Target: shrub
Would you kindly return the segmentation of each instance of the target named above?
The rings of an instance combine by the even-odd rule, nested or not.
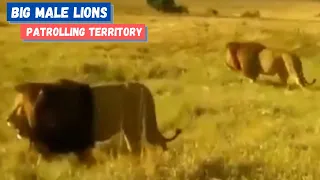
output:
[[[189,11],[187,7],[182,5],[178,5],[173,1],[175,0],[147,0],[147,4],[151,7],[157,10],[158,11],[166,13],[189,13]]]
[[[245,11],[245,12],[241,14],[241,17],[256,18],[262,17],[261,16],[261,15],[259,11],[257,10],[253,11]]]

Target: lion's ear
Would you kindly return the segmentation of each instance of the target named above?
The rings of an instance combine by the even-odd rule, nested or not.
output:
[[[21,93],[27,90],[29,86],[29,84],[27,83],[18,83],[20,84],[16,84],[14,87],[14,91],[15,90],[20,93]]]
[[[26,83],[21,83],[14,86],[14,88],[17,92],[22,94],[24,96],[28,97],[31,101],[36,99],[39,94],[41,90],[44,86],[44,84],[40,83],[28,82],[24,82]]]
[[[31,87],[32,86],[31,83],[20,83],[16,85],[15,84],[14,88],[17,92],[22,93],[23,93],[29,90]]]
[[[17,92],[21,93],[30,92],[34,92],[39,93],[40,90],[46,86],[50,84],[46,83],[42,83],[34,82],[23,82],[25,83],[21,83],[14,86],[14,88]]]
[[[232,42],[228,42],[225,44],[225,48],[229,48],[231,46]]]
[[[228,47],[233,46],[238,43],[235,41],[228,41],[225,45],[226,48],[230,48]]]

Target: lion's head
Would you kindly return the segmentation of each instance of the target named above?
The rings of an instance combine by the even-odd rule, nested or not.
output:
[[[34,127],[33,115],[34,107],[35,104],[39,94],[42,92],[40,88],[41,87],[39,84],[31,83],[23,83],[15,86],[15,89],[17,93],[14,100],[14,104],[12,109],[6,121],[7,121],[7,125],[14,128],[17,132],[17,138],[20,139],[23,137],[28,138],[30,138],[30,135],[32,127]]]
[[[14,105],[11,112],[6,120],[9,127],[13,127],[17,132],[17,138],[20,139],[23,137],[29,137],[30,133],[30,127],[27,115],[28,113],[27,114],[28,109],[25,108],[26,106],[24,101],[25,99],[23,94],[19,93],[15,98]]]

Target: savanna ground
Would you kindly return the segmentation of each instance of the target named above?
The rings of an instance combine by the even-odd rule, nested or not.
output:
[[[225,56],[224,44],[231,40],[256,40],[271,46],[292,49],[302,57],[306,78],[320,77],[320,23],[314,16],[320,12],[320,3],[307,1],[217,1],[203,0],[199,1],[183,0],[177,2],[189,6],[191,16],[162,15],[149,8],[144,1],[130,3],[123,0],[113,0],[115,7],[115,23],[146,23],[149,29],[149,43],[22,43],[19,37],[19,26],[2,23],[0,29],[0,91],[2,96],[0,106],[1,123],[0,130],[0,179],[20,180],[37,179],[45,180],[66,179],[215,179],[266,179],[271,180],[320,179],[320,98],[319,83],[310,88],[311,93],[306,93],[298,89],[289,92],[276,86],[277,78],[262,77],[258,84],[251,84],[244,80],[237,74],[229,71],[223,64]],[[28,80],[51,81],[63,77],[93,83],[139,80],[146,84],[152,91],[155,97],[158,122],[161,131],[167,136],[174,127],[181,127],[184,131],[180,137],[169,145],[169,151],[161,155],[147,156],[142,164],[137,164],[125,155],[115,159],[97,149],[95,153],[99,161],[97,165],[87,168],[77,163],[72,155],[63,157],[51,162],[41,161],[39,166],[32,166],[35,162],[26,151],[28,147],[27,141],[17,141],[13,130],[6,127],[5,118],[10,108],[14,93],[12,89],[13,84]],[[276,18],[283,20],[272,20],[212,17],[207,13],[210,8],[217,9],[222,16],[236,16],[247,10],[258,9],[263,17]],[[2,12],[5,11],[2,1]],[[5,15],[1,16],[4,22]]]

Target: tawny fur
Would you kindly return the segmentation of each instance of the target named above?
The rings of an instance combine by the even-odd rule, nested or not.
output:
[[[312,82],[307,82],[304,76],[303,72],[302,63],[299,57],[294,53],[283,50],[268,48],[261,43],[253,42],[228,42],[226,48],[227,46],[227,55],[226,64],[231,70],[242,72],[244,76],[248,78],[252,81],[256,81],[256,80],[260,74],[273,76],[274,75],[278,75],[282,84],[287,85],[288,78],[293,76],[296,84],[303,88],[308,85],[312,85],[317,81],[313,78]]]
[[[96,141],[103,141],[121,130],[123,130],[126,137],[129,143],[129,147],[134,151],[140,151],[140,141],[145,129],[145,137],[150,144],[159,145],[165,150],[167,150],[166,142],[172,141],[180,134],[181,130],[177,129],[175,135],[170,138],[166,138],[159,132],[156,119],[154,100],[149,89],[139,83],[130,83],[126,84],[114,83],[115,84],[110,84],[95,86],[92,87],[92,91],[95,99],[95,120],[96,124],[95,137]]]
[[[175,139],[181,132],[180,128],[176,130],[176,134],[170,138],[166,138],[159,132],[156,120],[155,107],[154,100],[150,91],[147,87],[139,83],[130,83],[126,84],[121,83],[109,84],[94,86],[92,87],[92,91],[94,99],[94,123],[95,141],[104,141],[109,139],[110,137],[123,130],[128,144],[127,145],[133,153],[139,153],[141,150],[141,138],[145,137],[150,144],[159,145],[165,150],[167,149],[166,143]],[[7,121],[9,124],[13,124],[21,133],[26,129],[29,131],[30,127],[30,123],[25,123],[32,121],[28,115],[33,113],[32,105],[36,102],[36,98],[28,98],[31,93],[25,93],[28,91],[18,91],[20,92],[17,96],[15,106]],[[33,88],[35,94],[40,93],[41,88]],[[72,81],[64,80],[60,80],[59,83],[72,83]],[[17,113],[17,109],[23,110],[23,113]],[[28,133],[23,133],[24,137],[28,136]]]

